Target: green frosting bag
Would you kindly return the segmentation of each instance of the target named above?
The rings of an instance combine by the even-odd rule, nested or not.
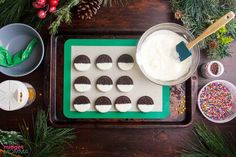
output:
[[[34,48],[38,42],[38,40],[34,38],[34,39],[31,40],[25,49],[18,52],[14,55],[12,56],[9,51],[8,51],[4,48],[0,46],[0,66],[9,67],[13,67],[23,62],[29,58],[29,57],[32,53]]]

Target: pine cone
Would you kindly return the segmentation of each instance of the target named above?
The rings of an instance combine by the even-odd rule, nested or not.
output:
[[[77,9],[78,18],[85,20],[84,19],[85,19],[88,20],[86,19],[91,19],[96,13],[97,15],[97,11],[100,9],[101,1],[102,0],[80,0],[82,1],[78,4]]]
[[[212,41],[208,43],[209,50],[210,49],[216,49],[218,47],[218,43],[216,41]]]
[[[178,21],[179,20],[181,19],[183,15],[181,11],[179,10],[178,9],[175,13],[175,17]]]

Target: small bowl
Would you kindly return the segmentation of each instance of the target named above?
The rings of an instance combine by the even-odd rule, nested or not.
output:
[[[230,121],[236,117],[236,88],[233,84],[227,81],[223,80],[215,80],[213,81],[212,81],[205,85],[200,91],[198,95],[198,107],[201,112],[205,118],[206,118],[210,121],[214,122],[215,123],[225,123]],[[202,109],[201,104],[200,106],[200,101],[203,90],[212,83],[220,83],[222,84],[229,89],[230,93],[231,93],[233,105],[230,111],[230,114],[224,119],[216,120],[211,118],[206,115]]]
[[[2,46],[7,49],[7,50],[13,54],[14,54],[19,51],[26,48],[26,47],[33,38],[36,38],[38,41],[37,45],[34,48],[32,53],[28,59],[22,63],[13,67],[8,68],[0,66],[0,71],[4,74],[9,76],[16,77],[24,76],[32,72],[39,66],[43,59],[44,53],[44,45],[43,41],[41,37],[37,31],[31,27],[27,25],[19,23],[13,23],[15,24],[10,24],[5,26],[0,29],[0,46]]]
[[[192,55],[192,64],[188,72],[183,76],[176,80],[167,81],[163,81],[156,79],[153,78],[149,75],[148,75],[143,67],[143,65],[141,57],[139,57],[140,53],[141,47],[146,38],[153,33],[160,30],[168,30],[176,33],[185,38],[189,42],[194,40],[195,39],[193,35],[184,27],[180,25],[173,23],[162,23],[164,24],[159,24],[152,27],[145,32],[140,39],[138,43],[136,54],[136,60],[138,65],[142,72],[148,79],[157,84],[162,85],[176,85],[182,83],[191,77],[197,69],[200,59],[200,50],[198,45],[197,45],[193,47],[195,48],[191,49]]]

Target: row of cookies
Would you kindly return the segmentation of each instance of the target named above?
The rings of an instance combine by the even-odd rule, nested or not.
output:
[[[109,98],[105,96],[100,96],[102,97],[97,98],[95,102],[94,107],[98,112],[102,113],[106,113],[110,111],[112,107],[112,103],[110,99]],[[88,111],[91,107],[91,103],[88,97],[84,96],[79,96],[74,100],[73,105],[77,112],[84,112]],[[115,109],[120,112],[126,112],[130,110],[132,106],[132,103],[129,97],[125,96],[119,96],[115,101],[114,106],[115,104]],[[143,96],[139,98],[137,102],[137,108],[142,112],[150,112],[152,111],[154,107],[154,103],[152,98],[148,96]]]
[[[132,79],[128,76],[121,76],[116,82],[116,86],[120,92],[129,92],[133,89],[134,85],[134,83]],[[89,91],[91,87],[91,81],[85,76],[81,76],[74,80],[74,86],[75,90],[81,93]],[[110,91],[113,87],[113,83],[112,79],[108,76],[102,76],[97,79],[96,84],[97,89],[102,92],[106,92]]]
[[[80,72],[89,70],[91,66],[91,61],[89,57],[85,55],[78,55],[74,60],[74,66],[77,71],[81,71]],[[111,69],[113,64],[112,58],[109,55],[103,54],[99,56],[98,56],[95,62],[96,62],[96,67],[100,70],[105,71]],[[128,54],[123,54],[118,58],[117,63],[118,67],[122,70],[127,71],[132,69],[134,65],[134,61],[133,57]]]

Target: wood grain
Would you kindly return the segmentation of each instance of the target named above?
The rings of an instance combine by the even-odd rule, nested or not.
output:
[[[133,157],[172,157],[179,156],[179,151],[181,151],[182,141],[192,136],[192,126],[186,128],[170,129],[76,129],[77,133],[77,138],[71,148],[67,149],[66,154],[70,157],[107,157],[105,156],[120,157],[126,156]],[[83,21],[77,20],[75,15],[72,26],[62,26],[61,30],[76,34],[77,30],[84,31],[84,32],[93,30],[95,33],[110,32],[114,31],[119,32],[129,31],[138,32],[142,32],[153,25],[164,22],[176,22],[173,17],[168,0],[135,0],[126,8],[115,7],[110,9],[101,9],[95,18],[89,21]],[[42,93],[45,84],[43,80],[45,76],[44,66],[49,66],[43,64],[34,72],[27,76],[19,78],[11,78],[6,76],[0,75],[0,81],[11,79],[19,80],[31,83],[36,88],[37,94],[37,98],[34,104],[31,106],[15,112],[8,112],[0,111],[0,129],[18,129],[19,123],[24,119],[30,124],[32,117],[40,107],[46,109],[48,104],[44,104],[43,97],[48,95],[48,93]],[[214,126],[218,127],[223,131],[227,133],[231,132],[236,137],[236,119],[226,124],[215,124],[208,121],[200,114],[199,110],[196,110],[194,117],[194,121],[204,122],[209,126]],[[224,75],[219,79],[225,79],[235,84],[236,84],[236,76],[235,72],[236,58],[236,54],[232,54],[234,55],[222,61],[226,69]],[[47,35],[48,29],[43,29],[41,33],[43,35],[45,43],[51,38]],[[201,79],[200,77],[199,88],[211,80]],[[207,62],[206,54],[202,53],[201,63]],[[232,47],[232,51],[236,52],[236,43],[234,43]],[[49,73],[45,75],[50,75]]]

